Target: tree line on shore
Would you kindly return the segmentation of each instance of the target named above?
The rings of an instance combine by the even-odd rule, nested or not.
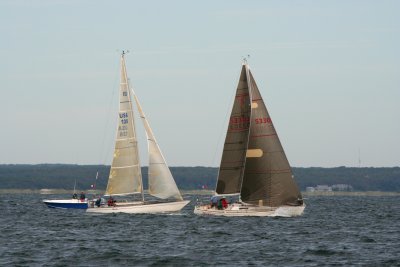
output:
[[[73,189],[76,181],[76,188],[80,190],[88,190],[93,186],[100,191],[106,188],[110,166],[102,165],[83,165],[61,164],[39,164],[35,165],[15,164],[5,164],[0,166],[0,189],[41,189],[45,188],[58,189]],[[293,168],[294,177],[301,190],[319,185],[327,185],[344,184],[351,185],[354,191],[383,191],[400,192],[400,167],[384,167],[386,168],[366,167],[359,168],[342,166],[333,168],[309,167],[310,168],[296,167]],[[214,190],[218,173],[218,168],[212,167],[170,167],[171,171],[179,188],[188,190],[203,189]],[[142,167],[142,172],[144,187],[147,188],[147,167]],[[99,173],[97,181],[96,176],[97,171]]]

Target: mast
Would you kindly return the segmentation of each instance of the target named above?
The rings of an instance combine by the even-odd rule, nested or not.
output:
[[[123,50],[121,55],[123,63],[123,67],[125,68],[125,80],[127,84],[127,93],[129,98],[129,102],[130,108],[132,112],[132,123],[131,128],[134,133],[136,128],[135,124],[135,121],[133,115],[133,108],[132,99],[129,88],[130,86],[129,82],[129,78],[127,76],[125,58],[125,54],[129,52],[128,49],[126,52]],[[144,203],[144,193],[142,176],[140,174],[140,180],[141,194],[142,200]],[[141,171],[139,154],[138,151],[138,144],[137,140],[135,140],[136,146],[137,147],[136,152],[136,156],[139,166],[139,170]]]
[[[241,177],[242,177],[241,181],[239,197],[239,201],[241,201],[241,196],[243,184],[243,180],[245,172],[246,167],[247,155],[248,146],[250,138],[250,131],[252,123],[252,98],[252,90],[251,83],[249,79],[249,67],[247,63],[247,59],[245,57],[243,60],[243,65],[245,66],[246,72],[246,76],[248,87],[250,103],[250,113],[249,118],[250,116],[249,125],[249,130],[248,128],[249,133],[247,137],[247,144],[246,151],[246,155],[244,158],[244,167],[242,168],[242,172]]]
[[[142,181],[141,179],[141,195],[143,203],[145,202],[144,195],[143,179]],[[128,85],[128,91],[127,89],[129,96],[129,98],[132,99],[131,94],[130,95],[131,91],[130,79],[128,77],[127,81]],[[138,162],[140,162],[139,153],[137,153]],[[133,121],[133,125],[135,129],[136,128],[135,123],[135,121]],[[131,101],[130,104],[133,111],[133,105]],[[123,50],[123,54],[124,56],[124,52]]]
[[[130,107],[132,111],[132,115],[133,115],[133,108],[131,92],[130,87],[130,80],[127,76],[127,73],[125,68],[126,81],[127,83],[127,93],[129,97],[130,102],[129,100]],[[144,192],[142,176],[140,174],[140,178],[141,192],[142,202],[144,202],[145,201],[144,196]],[[138,162],[139,166],[139,170],[141,171],[139,154],[138,151],[139,151],[138,146],[138,142],[135,140],[137,148],[136,151],[136,155]],[[125,58],[125,54],[129,53],[129,50],[126,51],[126,53],[123,49],[122,54],[122,58],[124,62],[124,66],[126,69]],[[131,128],[132,126],[132,131],[135,131],[136,127],[135,121],[133,116],[132,116],[132,120],[133,122]]]
[[[250,123],[251,107],[248,82],[245,65],[243,65],[241,71],[240,76],[236,90],[236,93],[229,120],[227,132],[225,139],[218,176],[216,190],[216,195],[231,195],[240,193],[243,176],[243,170],[245,166],[245,160],[248,143],[249,127]]]
[[[134,116],[131,96],[129,91],[125,60],[125,51],[123,51],[121,57],[121,69],[119,95],[119,108],[117,120],[117,128],[115,142],[114,152],[106,191],[106,195],[125,195],[138,193],[142,193],[142,198],[144,201],[144,195],[138,148],[138,144],[136,136]]]

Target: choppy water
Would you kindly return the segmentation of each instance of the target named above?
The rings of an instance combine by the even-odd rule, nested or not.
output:
[[[129,215],[125,214],[105,215],[89,215],[81,211],[48,209],[40,200],[46,196],[36,194],[2,194],[0,198],[0,265],[39,266],[45,265],[102,266],[110,265],[139,266],[205,266],[210,265],[233,266],[253,265],[266,266],[325,266],[329,265],[342,266],[400,266],[400,197],[351,197],[337,196],[311,197],[306,201],[307,207],[303,216],[296,218],[232,218],[195,216],[192,211],[196,196],[187,194],[184,198],[193,200],[181,213],[164,215]],[[52,198],[66,197],[61,195]]]

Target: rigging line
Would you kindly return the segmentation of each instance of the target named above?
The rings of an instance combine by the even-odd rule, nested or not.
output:
[[[108,107],[105,111],[106,111],[106,122],[104,126],[101,147],[101,151],[100,158],[99,160],[102,165],[105,165],[107,157],[109,154],[112,143],[111,143],[107,146],[105,146],[105,141],[109,126],[111,119],[111,116],[112,112],[111,112],[114,101],[116,89],[115,91],[115,84],[117,84],[118,76],[119,72],[119,68],[116,68],[114,64],[114,69],[118,69],[117,70],[114,75],[114,80],[111,87],[112,89],[112,94],[109,102]],[[118,62],[116,65],[118,65],[119,61]],[[113,116],[112,116],[113,119],[115,117]]]
[[[226,124],[227,120],[229,126],[229,122],[227,119],[232,109],[234,104],[234,100],[236,96],[236,91],[238,90],[234,89],[236,90],[232,90],[232,94],[230,98],[230,102],[228,102],[232,104],[228,105],[230,104],[227,105],[227,109],[225,113],[225,117],[224,118],[223,123],[220,123],[221,127],[220,130],[219,137],[217,140],[217,142],[213,157],[211,161],[210,166],[214,166],[212,165],[214,164],[216,159],[216,155],[219,149],[219,145],[221,144],[221,140],[223,136],[224,130],[227,129],[228,126]]]

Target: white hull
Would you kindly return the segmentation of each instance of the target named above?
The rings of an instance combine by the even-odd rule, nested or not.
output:
[[[211,208],[210,205],[195,206],[194,213],[198,215],[224,216],[234,217],[243,216],[248,216],[271,217],[293,217],[302,215],[306,205],[298,206],[291,206],[271,207],[259,206],[247,205],[239,203],[235,203],[233,204],[229,204],[227,208],[220,210],[214,207]]]
[[[191,201],[175,201],[177,202],[155,203],[143,204],[143,202],[117,203],[116,206],[112,206],[92,207],[85,210],[90,213],[128,213],[132,214],[149,213],[157,213],[174,212],[179,211]]]

